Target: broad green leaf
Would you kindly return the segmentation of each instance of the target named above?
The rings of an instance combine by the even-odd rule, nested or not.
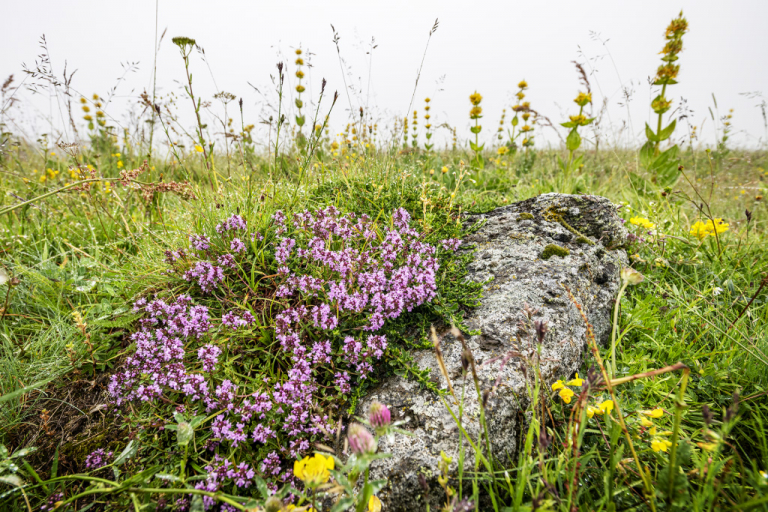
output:
[[[177,442],[179,446],[188,446],[190,442],[194,437],[194,428],[187,422],[182,422],[178,424],[177,437]]]
[[[662,129],[659,135],[659,141],[663,141],[667,139],[671,136],[675,129],[676,125],[676,120],[673,120],[668,126]]]
[[[581,142],[581,138],[579,134],[578,135],[578,130],[574,127],[567,136],[566,141],[566,148],[570,151],[574,151],[579,148]]]
[[[659,140],[657,136],[647,123],[646,122],[645,128],[645,132],[648,140],[652,142],[658,142]]]

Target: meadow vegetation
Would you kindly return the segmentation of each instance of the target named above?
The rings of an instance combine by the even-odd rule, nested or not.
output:
[[[274,115],[267,118],[268,140],[254,140],[254,124],[244,124],[242,100],[223,90],[208,101],[194,94],[192,70],[200,64],[194,39],[174,37],[184,68],[185,96],[161,99],[145,91],[132,125],[120,128],[108,110],[109,96],[80,94],[43,64],[28,72],[33,79],[56,89],[66,107],[75,144],[52,132],[28,141],[13,130],[13,79],[2,87],[0,179],[0,507],[7,510],[383,510],[378,494],[387,482],[369,480],[369,467],[386,454],[376,450],[379,437],[402,435],[386,404],[375,404],[365,417],[353,417],[358,399],[393,371],[435,388],[429,375],[411,363],[413,350],[433,350],[432,325],[465,331],[462,315],[482,299],[481,287],[464,281],[473,247],[460,241],[472,228],[464,214],[485,211],[546,192],[603,195],[619,205],[628,230],[631,267],[623,269],[610,346],[588,339],[583,370],[548,383],[538,377],[536,360],[526,361],[535,375],[516,453],[492,453],[488,439],[462,436],[463,447],[476,453],[478,466],[455,471],[457,461],[443,460],[436,480],[423,480],[423,496],[439,496],[443,511],[616,510],[768,510],[768,239],[765,202],[767,151],[729,147],[730,113],[715,119],[721,128],[717,141],[698,141],[695,129],[681,136],[684,117],[668,95],[677,80],[687,23],[681,15],[668,25],[655,81],[654,116],[641,149],[599,144],[599,117],[586,71],[577,65],[574,114],[560,123],[565,129],[562,147],[542,149],[533,136],[554,124],[525,101],[529,83],[519,81],[515,103],[490,135],[483,128],[482,94],[468,90],[469,135],[449,126],[451,142],[439,148],[432,111],[437,99],[426,98],[422,110],[385,123],[356,108],[341,133],[333,134],[327,116],[340,100],[323,85],[317,98],[307,98],[304,49],[275,68]],[[189,108],[195,116],[192,128],[179,121],[178,108]],[[533,336],[542,336],[547,326],[530,322]],[[485,393],[486,382],[467,392]]]

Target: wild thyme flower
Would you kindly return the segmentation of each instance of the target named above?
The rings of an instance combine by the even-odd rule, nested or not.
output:
[[[85,464],[87,469],[97,469],[106,465],[108,459],[113,456],[113,452],[105,452],[103,448],[99,448],[91,453],[86,457]]]

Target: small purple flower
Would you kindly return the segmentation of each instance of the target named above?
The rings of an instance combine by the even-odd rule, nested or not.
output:
[[[454,252],[458,250],[458,249],[462,243],[462,241],[458,239],[453,238],[451,239],[442,240],[441,243],[445,250],[449,250]]]
[[[60,492],[59,493],[55,493],[49,496],[45,504],[40,507],[40,511],[48,511],[56,509],[56,503],[64,499],[64,494]]]
[[[230,218],[226,219],[222,222],[216,226],[217,233],[222,234],[227,231],[243,230],[247,230],[247,223],[244,218],[239,215],[234,214]]]
[[[108,460],[113,454],[113,452],[105,452],[103,448],[99,448],[91,453],[86,457],[85,464],[87,469],[97,469],[106,465]]]
[[[202,347],[198,351],[198,358],[203,364],[203,371],[208,372],[213,372],[218,361],[218,357],[222,350],[216,346],[208,344]]]
[[[230,244],[230,248],[233,252],[238,253],[245,251],[246,248],[244,243],[238,238],[234,238],[231,242]]]
[[[201,235],[192,235],[188,238],[193,248],[199,251],[207,251],[210,247],[210,241],[207,236]]]

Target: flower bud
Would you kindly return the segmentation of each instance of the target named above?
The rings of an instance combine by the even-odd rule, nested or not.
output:
[[[636,285],[640,283],[644,280],[644,276],[642,274],[630,267],[626,267],[621,270],[621,279],[631,285]]]
[[[371,405],[369,411],[369,423],[375,428],[383,428],[389,426],[391,422],[391,414],[387,406],[375,400]]]
[[[278,512],[283,509],[283,504],[281,500],[274,496],[269,497],[264,504],[264,508],[265,512]]]
[[[350,426],[348,432],[348,440],[352,452],[358,455],[371,454],[375,452],[377,448],[377,444],[374,438],[366,428],[359,424],[355,423]]]

